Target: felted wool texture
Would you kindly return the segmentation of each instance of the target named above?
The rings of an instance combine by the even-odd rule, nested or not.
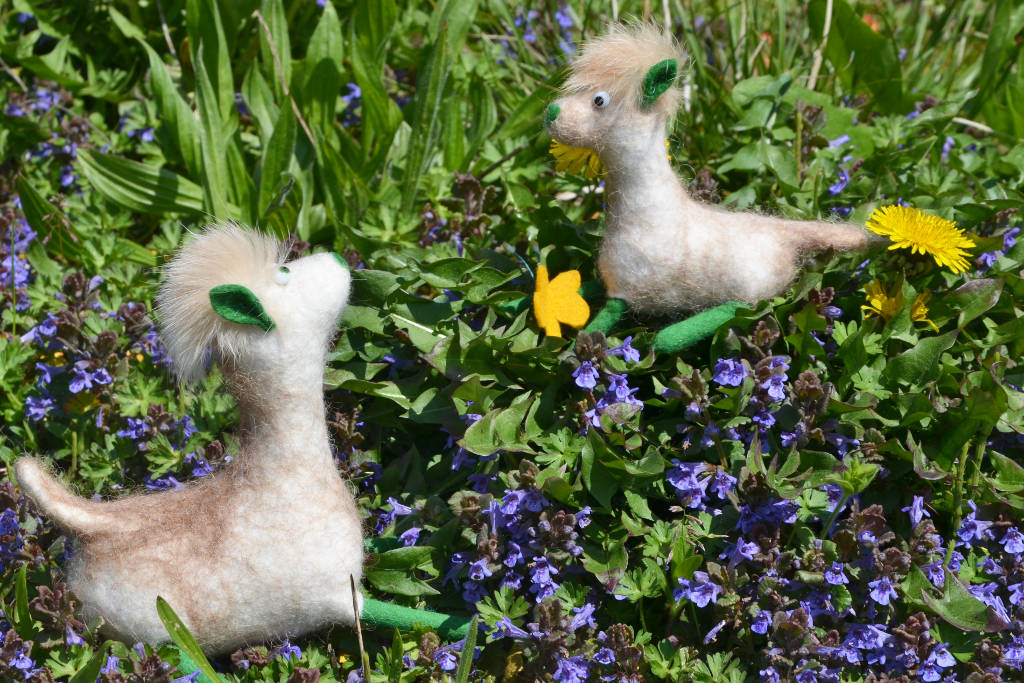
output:
[[[73,495],[34,459],[22,457],[16,464],[18,483],[40,509],[68,531],[76,541],[67,580],[81,601],[85,621],[103,616],[109,634],[127,642],[163,642],[169,638],[154,608],[157,596],[167,599],[207,653],[221,653],[249,644],[295,636],[332,623],[354,623],[350,575],[358,585],[362,575],[363,550],[361,520],[348,485],[338,475],[329,444],[322,387],[328,344],[349,295],[349,271],[331,254],[313,255],[287,263],[291,277],[283,284],[275,279],[283,250],[271,239],[235,226],[217,226],[199,235],[167,268],[168,278],[157,302],[165,336],[171,328],[176,362],[184,351],[184,378],[193,378],[202,366],[188,343],[209,343],[240,408],[239,455],[225,468],[181,489],[130,496],[109,502],[92,502]],[[225,283],[245,286],[255,294],[276,326],[269,332],[209,315],[208,289]]]
[[[649,109],[638,105],[643,79],[650,68],[669,58],[681,59],[673,40],[651,25],[613,26],[605,36],[586,43],[572,66],[563,96],[551,104],[559,113],[548,123],[548,133],[561,143],[594,149],[606,169],[606,231],[597,263],[609,297],[625,299],[633,309],[651,313],[674,313],[704,309],[732,300],[753,304],[787,289],[803,256],[832,249],[842,251],[866,247],[873,238],[860,227],[822,222],[788,220],[751,213],[733,212],[701,204],[690,197],[665,156],[666,128],[680,101],[678,87],[669,87]],[[594,98],[599,92],[606,105],[598,107]]]

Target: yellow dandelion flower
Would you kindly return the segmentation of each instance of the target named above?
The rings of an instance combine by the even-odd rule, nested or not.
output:
[[[932,214],[928,214],[916,208],[894,205],[879,207],[873,212],[866,223],[866,227],[873,232],[890,238],[893,242],[888,249],[908,248],[914,253],[926,254],[932,256],[940,267],[947,266],[956,274],[965,271],[969,264],[966,250],[975,246],[974,241],[964,235],[962,229],[957,229],[955,223]]]
[[[582,174],[589,179],[595,178],[603,173],[603,167],[597,155],[593,150],[563,144],[552,139],[549,151],[555,158],[555,169],[559,172],[567,171],[574,174]]]
[[[587,323],[590,313],[589,305],[578,292],[581,282],[581,276],[578,270],[572,270],[561,273],[549,281],[548,270],[542,265],[537,268],[536,287],[533,299],[535,315],[539,324],[548,336],[561,337],[561,324],[563,323],[578,329]]]
[[[903,308],[905,301],[901,291],[896,291],[891,297],[886,291],[880,281],[875,279],[865,287],[867,304],[860,306],[865,312],[865,318],[875,314],[888,322]],[[913,321],[927,323],[936,333],[940,330],[927,316],[929,311],[927,303],[931,295],[930,291],[926,290],[916,295],[911,305],[910,315]]]

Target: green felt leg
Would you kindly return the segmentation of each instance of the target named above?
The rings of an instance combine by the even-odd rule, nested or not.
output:
[[[655,351],[661,353],[670,353],[679,351],[714,334],[718,327],[734,317],[736,310],[746,304],[738,302],[729,302],[700,313],[665,328],[658,332],[655,338],[654,347]]]
[[[471,619],[399,606],[371,599],[365,599],[361,616],[364,623],[380,627],[397,628],[402,631],[409,631],[417,624],[432,627],[444,640],[459,640],[466,637]]]
[[[621,319],[627,309],[627,303],[623,300],[615,298],[609,298],[602,309],[584,329],[584,331],[590,333],[598,331],[607,334]]]

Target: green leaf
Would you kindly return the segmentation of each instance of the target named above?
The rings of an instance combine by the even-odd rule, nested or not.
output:
[[[478,627],[479,619],[478,615],[474,615],[470,623],[468,632],[465,639],[461,654],[455,679],[457,683],[468,683],[473,660],[474,658],[475,645],[478,634]]]
[[[59,254],[71,263],[77,262],[83,248],[81,238],[69,220],[52,204],[41,195],[23,178],[18,177],[16,186],[25,217],[31,228],[37,232],[40,244],[45,242],[47,251]],[[85,165],[86,152],[80,150],[79,155]]]
[[[285,11],[281,0],[261,0],[261,13],[269,29],[270,35],[276,48],[276,59],[271,50],[270,43],[267,38],[267,33],[262,26],[258,27],[261,56],[266,72],[266,77],[279,102],[285,103],[282,109],[287,108],[287,100],[281,84],[281,76],[282,72],[285,83],[291,83],[292,68],[291,53],[291,48]]]
[[[193,64],[198,79],[201,71],[209,85],[210,105],[211,109],[216,111],[218,120],[228,120],[234,111],[234,87],[228,48],[217,0],[186,0],[186,25]]]
[[[935,598],[925,589],[921,589],[921,597],[928,607],[943,619],[960,630],[994,633],[1006,630],[1010,625],[999,617],[992,608],[986,605],[968,591],[954,574],[946,569],[942,598]]]
[[[825,53],[843,84],[849,89],[861,84],[870,92],[879,108],[888,113],[905,113],[912,105],[903,90],[901,67],[896,44],[892,38],[873,31],[846,0],[833,0],[833,9]],[[826,11],[826,0],[812,0],[807,9],[809,24],[816,43],[820,38],[824,30]]]
[[[198,214],[203,212],[203,189],[176,173],[147,164],[96,152],[81,150],[79,156],[83,173],[90,184],[107,199],[133,211],[156,214],[171,213]]]
[[[1007,492],[1017,492],[1024,491],[1024,468],[1013,460],[997,452],[989,450],[988,457],[996,471],[996,477],[987,478],[989,482],[999,490]]]
[[[371,567],[366,569],[365,574],[366,579],[377,589],[391,594],[404,596],[439,595],[438,591],[421,579],[412,576],[405,570],[376,569]]]
[[[171,639],[197,666],[200,671],[213,683],[222,681],[202,651],[197,642],[185,625],[164,598],[158,596],[156,603],[158,615],[163,623]]]
[[[12,624],[19,635],[26,640],[32,639],[35,635],[34,624],[29,609],[27,585],[27,564],[22,564],[17,571],[15,582],[15,596],[14,613],[11,617]]]
[[[263,151],[259,177],[259,189],[257,205],[259,212],[265,216],[271,208],[272,202],[277,196],[283,183],[282,174],[289,170],[296,142],[297,128],[297,121],[291,106],[282,106],[272,134]],[[286,238],[291,229],[281,235],[277,236],[282,239]]]
[[[192,178],[199,178],[202,172],[200,158],[198,129],[193,111],[178,92],[172,81],[166,66],[155,51],[144,40],[140,40],[149,60],[151,86],[156,99],[162,125],[160,130],[165,131],[173,145],[172,149],[164,152],[172,159],[181,159]]]
[[[334,129],[335,123],[335,109],[344,71],[343,59],[344,53],[344,41],[340,21],[332,3],[327,3],[310,39],[305,61],[307,77],[303,90],[303,97],[308,115],[308,122],[313,129],[325,133]]]
[[[920,340],[917,345],[889,360],[882,375],[890,380],[901,382],[912,386],[920,384],[929,379],[937,365],[941,354],[952,346],[959,332],[955,330],[938,336],[926,337]]]
[[[1003,289],[1003,281],[983,278],[970,281],[961,286],[943,298],[943,303],[953,309],[959,311],[957,327],[962,329],[968,323],[995,306],[999,299]]]
[[[430,154],[440,134],[439,118],[442,114],[453,117],[458,115],[457,111],[445,112],[442,98],[451,66],[451,58],[447,36],[447,27],[445,24],[434,38],[433,44],[424,48],[425,54],[420,60],[424,66],[419,73],[416,91],[412,104],[412,135],[410,147],[406,159],[402,204],[408,211],[413,207],[420,181],[430,163]]]
[[[210,214],[219,219],[238,216],[229,212],[226,198],[229,187],[229,182],[226,159],[227,153],[227,138],[231,131],[226,130],[218,107],[217,92],[202,61],[203,51],[201,46],[195,66],[197,86],[196,94],[200,120],[199,124],[201,159],[202,157],[204,209]]]
[[[109,645],[114,641],[106,641],[93,655],[84,666],[69,679],[68,683],[94,683],[99,676],[99,673],[107,660],[107,652]]]

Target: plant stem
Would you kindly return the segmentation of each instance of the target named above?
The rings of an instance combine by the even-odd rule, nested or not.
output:
[[[824,539],[828,537],[837,518],[844,507],[845,507],[851,496],[844,494],[833,510],[824,528],[823,533],[821,538]]]
[[[957,471],[954,486],[954,499],[953,522],[951,530],[951,537],[948,543],[947,549],[943,565],[944,569],[948,569],[956,542],[956,535],[962,521],[962,506],[964,477],[966,469],[967,455],[971,443],[969,439],[964,445],[959,459],[957,463]]]

